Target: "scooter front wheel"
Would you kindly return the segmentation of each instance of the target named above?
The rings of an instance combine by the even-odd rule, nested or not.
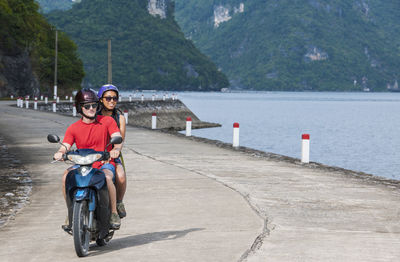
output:
[[[78,202],[74,200],[73,211],[73,221],[72,226],[75,251],[79,257],[83,257],[88,255],[90,238],[90,232],[88,231],[89,215],[88,204],[86,200]]]

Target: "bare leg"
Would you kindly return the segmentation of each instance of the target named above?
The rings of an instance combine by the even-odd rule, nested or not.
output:
[[[126,178],[126,174],[122,165],[121,164],[117,164],[116,167],[116,185],[117,197],[117,201],[122,201],[124,197],[126,191],[127,183]]]
[[[113,177],[113,172],[107,169],[103,169],[104,172],[106,176],[106,180],[109,193],[110,201],[111,212],[113,213],[117,213],[116,206],[116,189],[112,179]]]
[[[65,186],[67,174],[69,173],[69,169],[65,170],[65,171],[63,175],[62,181],[63,183],[63,188],[62,186],[63,195],[66,202],[66,191]]]

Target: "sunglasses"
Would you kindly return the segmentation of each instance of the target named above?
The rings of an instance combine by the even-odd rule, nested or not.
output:
[[[84,104],[83,107],[87,110],[91,109],[89,108],[97,109],[98,105],[97,103],[92,103],[90,104]]]
[[[106,97],[102,97],[108,102],[112,101],[110,100],[117,101],[118,99],[118,97],[116,96],[110,97],[112,96],[108,96]]]

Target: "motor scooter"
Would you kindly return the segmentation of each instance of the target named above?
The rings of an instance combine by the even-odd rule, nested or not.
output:
[[[65,231],[73,236],[75,251],[79,257],[87,256],[89,252],[89,245],[90,241],[94,241],[100,246],[106,245],[112,238],[116,229],[111,229],[109,221],[111,214],[109,199],[109,195],[105,175],[103,171],[92,167],[93,163],[97,161],[108,160],[110,156],[108,151],[96,151],[92,149],[78,149],[69,151],[63,155],[63,160],[72,162],[79,167],[70,171],[67,175],[65,185],[69,222],[70,227],[63,227]],[[60,143],[60,138],[56,135],[49,134],[47,138],[50,143]],[[122,137],[112,137],[106,148],[111,144],[118,144],[122,143]]]

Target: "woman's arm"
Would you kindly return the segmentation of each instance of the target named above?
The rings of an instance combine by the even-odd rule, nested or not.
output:
[[[126,120],[125,118],[121,113],[120,118],[120,130],[123,140],[125,140],[126,126]]]

